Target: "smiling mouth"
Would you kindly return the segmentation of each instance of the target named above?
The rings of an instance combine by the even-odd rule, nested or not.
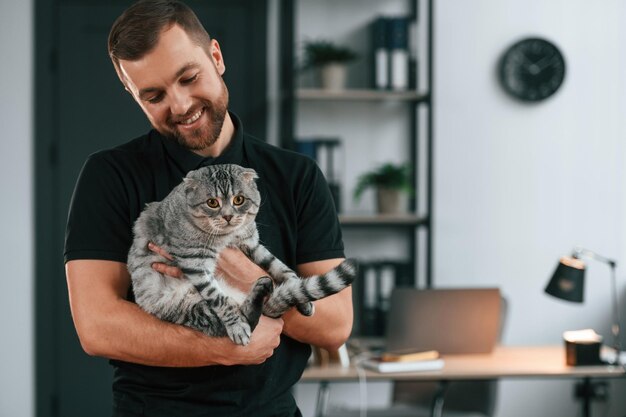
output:
[[[195,113],[190,117],[188,118],[177,122],[177,124],[182,125],[190,125],[192,124],[200,118],[204,112],[204,108],[201,108]]]

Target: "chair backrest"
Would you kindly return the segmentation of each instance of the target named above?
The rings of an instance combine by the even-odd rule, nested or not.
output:
[[[497,380],[469,380],[465,381],[454,381],[449,384],[445,395],[444,410],[450,410],[458,412],[478,413],[489,417],[494,415],[498,388]],[[433,397],[439,385],[435,382],[395,382],[393,392],[393,402],[398,403],[414,405],[426,408],[430,406]],[[499,316],[497,332],[497,340],[500,341],[504,330],[508,306],[505,298],[499,295]]]

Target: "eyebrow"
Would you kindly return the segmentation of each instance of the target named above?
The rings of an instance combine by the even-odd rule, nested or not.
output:
[[[187,71],[191,69],[199,68],[201,66],[197,63],[193,62],[189,62],[184,65],[178,70],[176,72],[173,78],[174,81],[183,75]],[[160,90],[160,88],[154,87],[146,87],[148,88],[141,89],[138,94],[139,98],[144,99],[146,95]]]

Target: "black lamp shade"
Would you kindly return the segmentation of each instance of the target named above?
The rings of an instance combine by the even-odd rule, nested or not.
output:
[[[583,262],[578,259],[569,257],[563,257],[559,263],[551,279],[545,289],[545,292],[557,298],[573,302],[583,302],[584,296],[584,280],[585,270]]]

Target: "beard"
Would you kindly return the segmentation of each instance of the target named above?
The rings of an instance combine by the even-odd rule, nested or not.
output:
[[[227,111],[228,103],[228,91],[222,80],[222,92],[216,101],[201,100],[199,104],[192,107],[185,116],[175,118],[178,120],[184,120],[202,109],[203,113],[200,117],[208,117],[208,122],[193,131],[184,133],[179,130],[178,124],[172,117],[168,118],[166,125],[168,130],[160,133],[173,139],[182,146],[193,151],[203,150],[215,144],[221,132]]]

